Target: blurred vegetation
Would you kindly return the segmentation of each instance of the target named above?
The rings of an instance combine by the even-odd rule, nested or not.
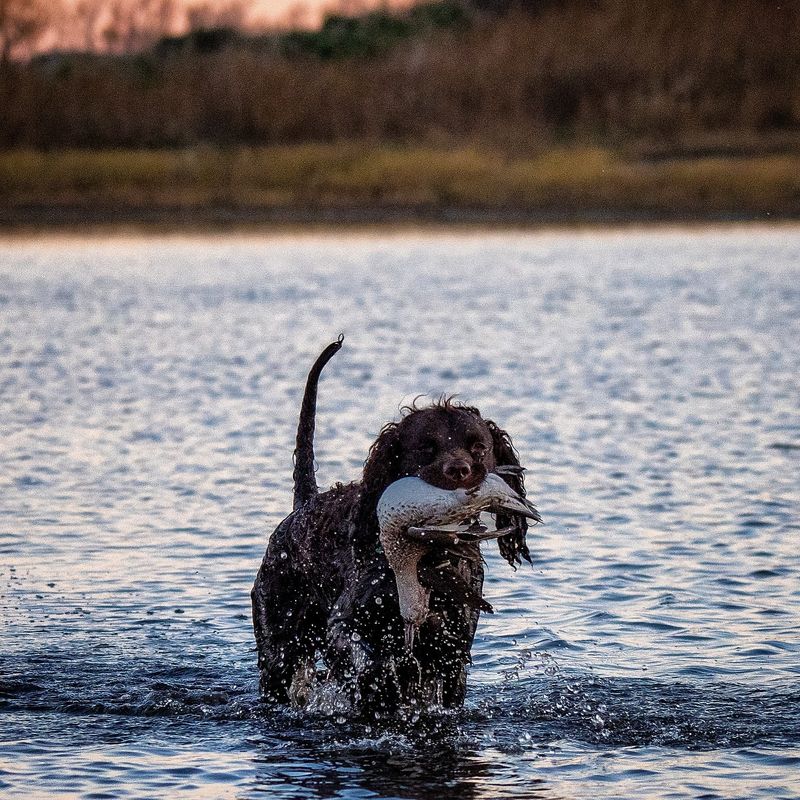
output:
[[[394,208],[424,211],[431,208],[480,209],[491,212],[556,210],[567,215],[606,211],[682,216],[788,213],[800,215],[800,154],[750,157],[657,158],[622,154],[595,147],[557,148],[536,156],[511,156],[469,147],[454,149],[355,144],[316,144],[230,149],[71,151],[44,152],[28,150],[0,153],[0,208],[34,206],[46,197],[50,207],[114,208],[134,214],[137,209],[192,209],[212,206],[232,210]]]
[[[294,31],[279,37],[280,50],[287,56],[310,56],[322,59],[338,59],[360,57],[375,57],[386,53],[394,46],[405,40],[426,35],[437,29],[464,27],[471,21],[467,6],[456,0],[441,0],[440,2],[426,3],[413,7],[404,14],[390,13],[385,10],[372,11],[356,18],[342,15],[328,15],[319,31]]]
[[[185,35],[165,37],[146,49],[121,54],[57,53],[0,64],[0,152],[0,201],[7,204],[45,196],[69,202],[220,202],[243,205],[391,203],[539,207],[547,203],[569,207],[609,204],[630,207],[800,212],[800,0],[437,0],[399,12],[377,10],[354,17],[330,15],[319,30],[247,35],[234,25],[195,28]]]
[[[545,0],[524,3],[480,2],[471,4],[442,0],[395,14],[380,10],[352,19],[332,15],[319,31],[247,37],[231,29],[197,30],[135,55],[50,54],[26,63],[7,63],[0,80],[0,147],[182,147],[199,143],[252,145],[363,140],[390,142],[487,144],[504,149],[530,149],[571,141],[613,144],[635,140],[681,144],[707,139],[751,142],[778,134],[783,141],[800,133],[800,0],[640,0]]]

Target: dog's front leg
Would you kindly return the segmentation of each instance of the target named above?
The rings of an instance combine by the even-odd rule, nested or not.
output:
[[[403,642],[403,624],[400,615],[393,575],[386,562],[378,562],[351,583],[335,603],[328,624],[326,661],[334,678],[350,689],[354,705],[369,716],[391,713],[406,702],[413,677],[409,675]]]

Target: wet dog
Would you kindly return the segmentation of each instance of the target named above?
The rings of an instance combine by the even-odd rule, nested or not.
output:
[[[273,533],[251,593],[261,692],[269,700],[304,705],[322,664],[322,674],[345,689],[354,710],[377,716],[411,704],[436,704],[453,708],[463,702],[471,646],[480,612],[491,608],[482,600],[483,568],[477,544],[448,549],[432,547],[418,565],[419,580],[430,593],[430,612],[410,649],[407,645],[395,581],[380,542],[376,507],[385,488],[403,476],[415,476],[440,489],[474,489],[499,465],[520,467],[510,436],[476,409],[443,399],[426,408],[409,407],[400,421],[387,424],[369,450],[361,480],[319,492],[315,481],[313,444],[318,380],[325,365],[342,345],[341,338],[323,351],[310,370],[300,413],[295,454],[293,510]],[[510,529],[498,542],[502,556],[513,566],[531,558],[525,541],[527,522],[521,514],[497,513],[496,526]],[[524,498],[522,470],[503,471],[503,480]]]

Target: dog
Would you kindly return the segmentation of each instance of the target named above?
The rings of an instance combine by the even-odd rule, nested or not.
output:
[[[478,546],[464,543],[457,548],[434,549],[419,563],[418,577],[430,592],[430,613],[411,649],[407,646],[394,577],[380,543],[376,506],[386,487],[403,476],[415,476],[440,489],[473,489],[500,465],[517,467],[503,470],[502,479],[523,498],[525,493],[521,466],[509,435],[476,409],[443,397],[426,408],[406,407],[400,421],[386,424],[369,450],[360,481],[337,485],[320,494],[315,480],[313,443],[318,382],[323,368],[342,346],[343,336],[324,349],[309,372],[299,418],[295,453],[293,509],[272,534],[251,594],[261,693],[267,701],[305,706],[319,674],[344,688],[352,710],[378,718],[404,707],[436,705],[451,709],[463,704],[470,650],[481,610],[492,611],[482,597],[483,567]],[[521,515],[497,513],[497,527],[511,528],[498,542],[501,554],[513,568],[531,558],[526,542],[527,520]]]

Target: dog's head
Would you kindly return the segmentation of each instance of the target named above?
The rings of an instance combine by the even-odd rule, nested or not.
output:
[[[441,403],[435,407],[419,410],[412,410],[396,427],[393,447],[396,459],[395,463],[398,477],[418,476],[430,484],[444,489],[471,488],[478,485],[495,466],[494,442],[490,428],[482,418],[471,410]]]
[[[519,465],[517,454],[507,433],[490,420],[484,419],[477,408],[459,405],[446,397],[423,409],[413,405],[404,409],[404,417],[399,421],[385,426],[372,446],[365,464],[362,482],[362,500],[367,514],[373,513],[379,497],[388,485],[402,477],[416,476],[433,485],[444,489],[473,488],[499,465]],[[498,540],[502,555],[513,565],[520,562],[520,556],[531,561],[525,541],[526,521],[521,517],[507,518],[498,515],[498,525],[517,527],[518,533]],[[522,473],[503,477],[515,490],[524,496]]]

